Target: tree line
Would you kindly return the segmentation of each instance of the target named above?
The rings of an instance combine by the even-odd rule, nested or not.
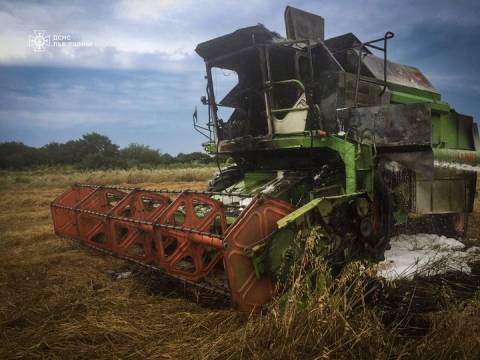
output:
[[[133,143],[122,149],[106,136],[96,133],[89,133],[76,140],[72,140],[62,143],[53,142],[39,148],[28,146],[20,142],[6,142],[0,143],[0,169],[19,169],[32,167],[53,166],[72,166],[84,169],[98,169],[144,167],[155,167],[176,164],[206,164],[215,162],[214,158],[204,153],[194,152],[186,154],[180,152],[176,157],[145,145]]]

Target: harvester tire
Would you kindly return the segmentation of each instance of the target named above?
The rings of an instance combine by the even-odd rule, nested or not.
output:
[[[373,206],[373,221],[374,227],[373,240],[373,247],[369,249],[373,256],[375,261],[382,261],[385,259],[384,252],[389,248],[390,238],[392,235],[394,226],[393,215],[393,195],[381,176],[377,175],[375,178],[375,188]]]
[[[237,165],[232,165],[222,170],[214,176],[214,178],[210,180],[208,186],[207,190],[209,191],[218,192],[222,191],[233,185],[242,179],[243,175],[240,169]]]
[[[445,236],[450,238],[461,239],[465,238],[467,234],[468,224],[468,214],[464,213],[454,213],[452,214],[437,214],[433,215],[432,223],[434,232]]]

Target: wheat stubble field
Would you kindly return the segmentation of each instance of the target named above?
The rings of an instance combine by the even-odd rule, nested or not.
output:
[[[100,255],[54,235],[50,217],[49,203],[71,183],[124,184],[141,187],[202,189],[215,170],[211,168],[189,169],[114,171],[82,173],[71,170],[44,170],[25,172],[1,172],[0,181],[0,359],[26,358],[185,359],[257,358],[261,359],[296,358],[377,358],[381,359],[396,358],[480,358],[480,299],[478,269],[470,276],[454,274],[410,283],[382,284],[370,292],[372,281],[351,266],[332,286],[330,291],[301,306],[289,305],[284,311],[276,303],[262,315],[239,314],[218,300],[195,294],[156,275],[120,260]],[[477,236],[477,213],[472,228],[472,237]],[[132,275],[121,279],[115,275],[131,271]]]

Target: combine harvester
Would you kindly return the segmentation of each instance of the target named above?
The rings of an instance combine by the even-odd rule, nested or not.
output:
[[[84,185],[75,185],[56,199],[51,206],[55,231],[59,236],[76,239],[86,245],[164,272],[177,279],[230,297],[234,306],[243,311],[257,310],[267,303],[301,247],[297,235],[302,229],[317,228],[315,246],[334,267],[359,258],[381,261],[394,229],[412,219],[427,218],[460,236],[465,232],[467,216],[472,210],[476,186],[476,173],[451,169],[456,164],[477,165],[480,155],[478,131],[472,117],[459,114],[446,103],[424,75],[416,68],[387,61],[387,43],[395,34],[388,32],[378,39],[364,43],[351,33],[324,40],[324,18],[288,6],[285,11],[286,39],[260,25],[240,29],[232,33],[198,44],[196,51],[206,63],[207,95],[200,100],[208,107],[209,120],[201,127],[194,115],[194,128],[209,138],[204,148],[212,155],[228,155],[236,164],[221,171],[211,182],[207,191],[175,191]],[[218,103],[214,89],[214,69],[236,72],[239,83]],[[227,121],[219,117],[219,106],[233,110]],[[383,56],[374,56],[372,49]]]

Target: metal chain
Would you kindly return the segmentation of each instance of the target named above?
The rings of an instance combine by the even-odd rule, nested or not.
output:
[[[238,197],[247,198],[251,198],[252,196],[251,194],[239,193],[220,192],[210,191],[196,191],[187,189],[185,190],[178,190],[156,189],[136,188],[132,187],[116,186],[104,186],[100,185],[80,184],[74,184],[74,186],[87,188],[98,189],[98,188],[115,190],[132,191],[139,191],[159,193],[172,194],[180,194],[185,193],[192,194],[207,195],[211,196],[215,195],[224,196]]]
[[[192,233],[210,237],[214,237],[223,240],[223,235],[216,234],[208,232],[202,231],[192,228],[185,227],[168,224],[161,224],[154,222],[150,221],[140,220],[129,218],[106,214],[91,210],[83,209],[61,205],[52,202],[51,207],[72,211],[78,213],[83,213],[93,215],[107,219],[111,219],[135,224],[148,225],[155,227],[164,228],[175,230],[183,232]]]

